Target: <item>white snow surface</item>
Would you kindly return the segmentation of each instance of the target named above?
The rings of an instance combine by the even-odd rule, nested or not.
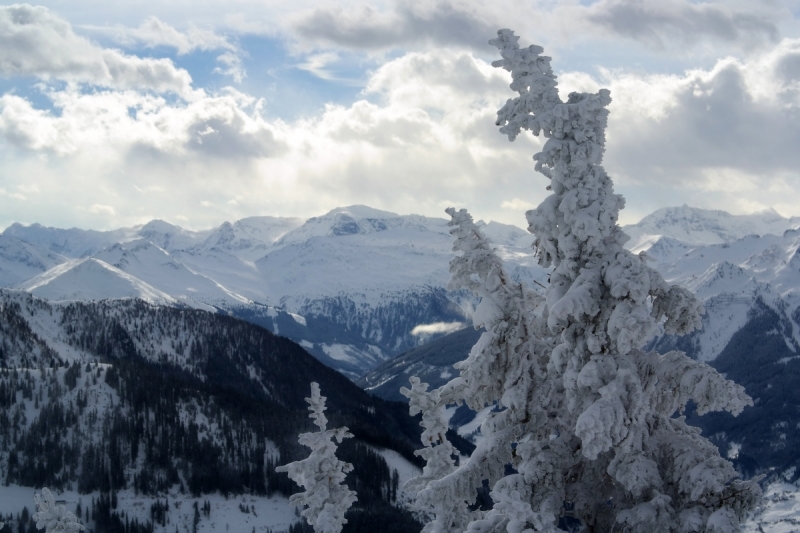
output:
[[[57,266],[19,285],[19,287],[39,297],[54,301],[114,299],[127,298],[139,298],[152,303],[174,305],[178,300],[141,280],[99,259],[88,258],[79,260],[72,260]]]
[[[209,277],[194,272],[172,256],[167,251],[144,239],[139,239],[123,243],[118,243],[92,256],[142,280],[147,280],[155,287],[181,301],[196,301],[214,305],[245,305],[252,302],[248,299],[227,289]]]
[[[42,249],[10,235],[1,234],[0,239],[0,285],[7,286],[26,280],[67,261],[67,258],[58,253]]]
[[[800,491],[795,483],[775,483],[768,486],[764,492],[764,499],[761,507],[750,520],[744,524],[743,533],[794,533],[799,530],[800,518]]]
[[[288,499],[280,496],[264,497],[245,495],[226,498],[219,494],[204,495],[199,498],[194,498],[175,489],[159,497],[143,496],[128,489],[117,492],[118,508],[124,510],[128,517],[137,519],[141,524],[151,520],[151,505],[159,500],[163,503],[167,497],[170,504],[169,517],[170,521],[165,527],[155,523],[155,533],[173,533],[177,525],[180,531],[191,531],[194,517],[194,502],[201,508],[206,500],[211,504],[211,512],[209,518],[201,513],[201,519],[198,525],[198,532],[225,532],[248,533],[254,529],[260,533],[268,531],[285,531],[298,520],[295,514],[295,506],[289,504]],[[0,487],[0,513],[6,515],[12,512],[16,517],[26,506],[32,515],[35,508],[33,496],[38,491],[32,488],[10,485]],[[73,490],[60,492],[53,490],[56,501],[63,501],[67,511],[74,513],[79,501],[84,509],[90,503],[93,497],[98,499],[99,493],[79,494]],[[245,506],[251,512],[243,513],[239,506]]]

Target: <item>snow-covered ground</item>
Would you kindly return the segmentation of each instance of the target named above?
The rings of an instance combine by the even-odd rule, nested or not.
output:
[[[198,499],[174,490],[157,498],[138,495],[131,490],[117,492],[118,510],[124,510],[127,517],[143,523],[151,520],[151,506],[158,501],[162,503],[169,502],[166,526],[156,524],[155,532],[172,533],[177,530],[182,533],[192,531],[195,502],[201,510],[206,500],[212,509],[208,517],[201,512],[197,532],[251,533],[254,529],[257,533],[286,531],[292,524],[300,519],[286,497],[275,496],[271,498],[246,495],[226,497],[219,494],[205,495]],[[33,496],[37,491],[31,488],[11,485],[0,487],[0,513],[18,515],[26,506],[31,514],[35,511]],[[75,513],[79,502],[83,511],[80,521],[86,525],[85,510],[99,494],[79,494],[73,491],[53,491],[56,501],[62,501],[68,511]]]
[[[410,462],[396,451],[389,449],[373,447],[373,450],[383,457],[391,471],[397,471],[399,480],[398,487],[398,502],[401,506],[408,507],[412,505],[414,496],[404,490],[404,486],[409,480],[422,474],[422,470]]]
[[[800,489],[796,484],[786,483],[776,483],[767,487],[764,493],[764,500],[763,504],[755,516],[747,522],[743,529],[743,533],[795,533],[800,532]]]

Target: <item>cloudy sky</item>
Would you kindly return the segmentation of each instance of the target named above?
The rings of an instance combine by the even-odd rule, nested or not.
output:
[[[508,73],[491,67],[497,51],[486,43],[500,27],[514,29],[524,44],[541,44],[550,56],[563,93],[610,88],[612,99],[605,166],[628,201],[622,222],[633,222],[660,207],[684,204],[747,213],[772,207],[784,215],[800,215],[800,0],[735,0],[728,2],[676,0],[424,0],[375,2],[155,0],[54,0],[36,4],[0,4],[0,229],[14,222],[101,229],[139,224],[157,217],[195,230],[251,215],[315,216],[342,205],[363,204],[396,212],[442,216],[446,206],[468,207],[476,217],[525,226],[523,213],[545,197],[545,178],[534,172],[531,157],[542,141],[529,135],[510,144],[494,127],[495,111],[511,96]]]

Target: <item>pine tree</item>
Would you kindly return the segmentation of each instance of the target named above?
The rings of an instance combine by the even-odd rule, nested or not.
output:
[[[447,439],[448,421],[444,414],[444,405],[440,397],[442,391],[438,390],[427,392],[428,384],[423,383],[415,376],[410,378],[412,389],[402,387],[400,393],[409,398],[411,416],[421,413],[423,430],[421,438],[424,448],[414,453],[427,461],[421,476],[410,479],[404,488],[412,493],[417,494],[416,506],[419,510],[433,515],[434,519],[424,526],[423,533],[440,533],[464,531],[474,514],[469,512],[465,499],[460,497],[460,492],[453,487],[447,487],[448,493],[437,492],[428,486],[431,482],[442,478],[454,472],[456,468],[453,458],[458,452]]]
[[[549,59],[537,45],[521,49],[512,31],[501,29],[492,41],[504,59],[492,63],[511,72],[511,88],[520,94],[499,110],[497,124],[512,141],[524,129],[548,138],[541,152],[535,155],[536,169],[547,177],[552,194],[527,215],[540,265],[552,270],[544,296],[512,280],[467,211],[449,209],[457,256],[451,261],[451,289],[468,289],[481,299],[473,317],[474,327],[486,329],[466,360],[456,365],[461,375],[431,394],[412,382],[412,392],[428,403],[411,407],[423,411],[423,422],[444,405],[464,402],[474,410],[497,404],[481,426],[482,439],[466,463],[436,479],[419,478],[408,486],[422,486],[417,498],[436,514],[432,531],[464,531],[462,525],[442,520],[451,510],[475,500],[475,490],[489,479],[494,508],[468,524],[470,533],[538,531],[556,532],[557,518],[568,507],[587,531],[671,532],[686,531],[737,531],[745,514],[755,506],[761,493],[755,480],[741,481],[713,444],[678,416],[693,401],[699,414],[723,409],[736,415],[753,402],[742,388],[680,352],[646,353],[640,348],[660,329],[670,334],[685,334],[701,326],[702,304],[687,290],[669,284],[641,258],[624,249],[627,238],[616,223],[624,201],[601,166],[610,93],[604,89],[595,94],[571,93],[565,103],[560,99]],[[442,465],[440,455],[427,451],[429,463]],[[507,464],[516,471],[506,476]]]
[[[37,511],[33,516],[37,529],[44,529],[46,533],[77,533],[85,529],[78,521],[77,517],[72,513],[67,511],[63,505],[56,505],[53,495],[48,488],[43,488],[41,495],[35,493],[34,500],[36,505]]]
[[[316,432],[299,434],[299,443],[311,448],[311,453],[308,458],[275,468],[276,472],[286,472],[292,480],[307,490],[291,496],[289,503],[308,506],[301,514],[314,529],[316,533],[340,533],[343,526],[347,521],[343,515],[357,499],[356,494],[343,484],[346,474],[352,470],[352,465],[341,461],[335,457],[337,446],[334,439],[340,443],[346,438],[352,437],[347,428],[327,429],[327,419],[324,414],[326,398],[321,396],[318,383],[311,384],[311,396],[305,400],[309,405],[310,416],[320,430]]]

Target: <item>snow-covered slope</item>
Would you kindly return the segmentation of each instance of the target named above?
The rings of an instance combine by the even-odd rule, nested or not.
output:
[[[782,234],[785,230],[800,227],[800,218],[794,217],[787,219],[771,209],[748,215],[732,215],[724,211],[695,208],[684,205],[682,206],[659,209],[635,224],[624,226],[623,230],[631,237],[628,247],[636,252],[656,237],[664,236],[693,245],[716,244],[730,242],[751,234],[759,235],[774,234]]]
[[[445,288],[449,279],[448,264],[452,254],[452,240],[446,220],[413,215],[401,216],[361,206],[334,209],[322,216],[311,219],[276,242],[275,248],[255,263],[263,278],[267,301],[276,301],[287,309],[305,316],[314,316],[362,335],[385,350],[395,353],[417,345],[420,340],[410,333],[415,327],[436,322],[463,321],[471,312],[472,302],[461,295],[447,293]],[[512,274],[527,279],[546,280],[546,272],[533,265],[531,240],[524,231],[513,226],[491,223],[485,226],[501,253],[509,262]]]
[[[115,240],[114,243],[123,242],[136,239],[144,239],[153,243],[163,249],[168,251],[181,250],[194,246],[201,242],[211,234],[212,230],[201,231],[197,232],[188,230],[161,220],[156,219],[151,221],[144,225],[139,227],[135,227],[125,231],[126,238]]]
[[[374,522],[408,519],[407,496],[392,490],[392,482],[418,463],[412,452],[420,431],[405,410],[370,397],[348,380],[313,359],[300,346],[243,321],[198,310],[151,305],[139,300],[52,303],[21,291],[0,289],[0,480],[0,520],[11,523],[14,531],[32,529],[21,507],[31,508],[32,487],[49,486],[73,511],[82,500],[81,518],[89,530],[173,533],[176,527],[182,531],[285,531],[297,518],[287,499],[292,487],[285,475],[274,472],[277,465],[299,459],[308,452],[297,446],[297,434],[310,426],[304,401],[312,380],[322,384],[331,418],[353,429],[355,436],[342,450],[357,471],[352,475],[362,501],[358,514]],[[141,524],[152,522],[153,528],[129,528],[126,523],[135,519]]]
[[[795,315],[800,304],[800,258],[796,255],[800,244],[800,218],[785,218],[771,210],[737,217],[721,211],[710,211],[684,206],[659,210],[638,223],[624,228],[632,238],[628,244],[635,251],[645,251],[647,256],[668,281],[682,285],[696,293],[705,303],[707,310],[703,329],[680,341],[680,347],[702,360],[713,361],[732,339],[734,334],[745,326],[762,305],[772,309],[786,326],[786,344],[793,351],[800,341],[800,329]],[[663,349],[673,341],[660,340],[660,345]]]
[[[0,286],[9,286],[31,278],[52,268],[66,261],[67,258],[57,253],[39,247],[12,236],[3,234],[0,237]]]
[[[743,533],[796,533],[800,524],[800,488],[797,483],[776,482],[766,487],[762,504],[753,517],[745,523],[743,529]]]
[[[42,298],[54,301],[64,301],[73,300],[86,301],[108,299],[139,298],[151,303],[167,305],[174,305],[178,303],[176,299],[141,280],[101,260],[92,257],[84,259],[72,260],[61,264],[19,285],[22,289]]]
[[[190,303],[194,302],[217,306],[227,307],[251,304],[250,300],[227,289],[210,278],[194,272],[170,255],[167,251],[144,239],[139,239],[122,243],[118,243],[92,256],[141,280],[145,280],[150,284],[180,301]]]
[[[82,258],[97,252],[108,246],[117,242],[121,242],[135,238],[136,229],[126,228],[110,231],[83,230],[78,228],[64,229],[43,226],[39,224],[33,224],[26,226],[14,223],[3,231],[3,235],[14,237],[36,246],[42,249],[54,252],[69,258]]]

